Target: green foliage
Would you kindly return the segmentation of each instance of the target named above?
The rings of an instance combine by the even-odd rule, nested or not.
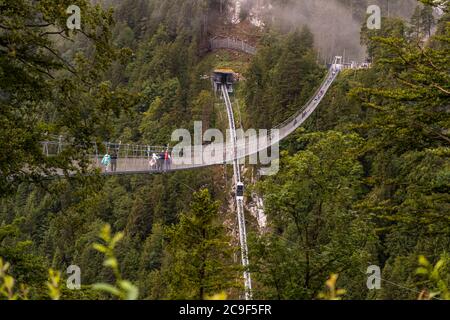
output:
[[[105,292],[124,300],[137,300],[139,293],[138,288],[130,282],[122,279],[122,277],[117,259],[114,252],[117,243],[123,239],[124,234],[120,232],[114,235],[111,235],[111,228],[109,225],[105,225],[101,231],[100,236],[104,243],[105,244],[98,243],[94,243],[93,248],[105,255],[103,266],[110,268],[113,272],[116,282],[115,286],[105,283],[98,283],[93,285],[93,289]]]
[[[58,168],[65,171],[84,172],[89,168],[86,153],[91,146],[91,142],[104,133],[108,126],[108,117],[114,113],[118,114],[132,102],[134,98],[121,88],[111,88],[109,81],[104,81],[103,76],[113,60],[118,60],[125,57],[127,53],[112,46],[110,28],[113,23],[112,12],[103,10],[98,6],[93,6],[87,0],[71,1],[65,0],[36,2],[28,0],[1,1],[0,31],[0,110],[0,195],[14,190],[20,182],[36,178],[53,173]],[[40,142],[58,134],[69,135],[75,142],[57,157],[45,157]],[[66,21],[68,17],[65,11],[73,3],[81,8],[83,15],[82,31],[67,30]],[[83,47],[79,50],[75,47],[62,54],[63,46],[69,42],[83,42]]]
[[[441,298],[445,300],[450,300],[450,292],[449,285],[450,275],[448,271],[450,266],[450,259],[447,253],[433,266],[424,256],[419,256],[419,263],[420,267],[416,271],[417,274],[422,276],[428,278],[427,284],[428,283],[434,287],[430,292],[426,292],[426,294],[421,296],[420,298],[432,299],[436,297]]]
[[[323,71],[316,63],[316,54],[313,48],[313,36],[306,27],[301,30],[295,31],[284,37],[273,33],[267,34],[262,40],[262,46],[253,60],[245,75],[247,80],[244,87],[246,112],[248,117],[247,126],[254,128],[270,128],[282,122],[296,111],[310,98],[311,92],[315,91],[320,81]]]
[[[439,23],[447,26],[442,33],[431,38],[432,46],[417,46],[417,42],[394,33],[386,37],[376,37],[372,39],[377,52],[375,58],[376,64],[372,72],[379,76],[383,74],[386,80],[381,84],[374,84],[352,91],[369,110],[370,116],[360,128],[365,130],[368,139],[366,159],[371,164],[369,180],[370,191],[361,203],[362,207],[374,216],[380,227],[380,238],[384,239],[385,253],[387,257],[385,269],[396,281],[414,286],[416,281],[410,276],[414,271],[413,261],[421,254],[435,257],[448,250],[449,219],[448,174],[449,167],[448,148],[449,138],[447,129],[450,123],[449,113],[445,111],[450,101],[449,86],[450,80],[448,70],[450,63],[449,47],[450,31],[446,17]],[[413,298],[409,295],[394,294],[392,289],[383,289],[385,297]]]
[[[14,285],[15,287],[15,280],[12,276],[7,274],[9,267],[10,269],[10,264],[6,262],[6,264],[0,256],[0,299],[5,298],[9,300],[27,299],[27,295],[28,293],[26,287],[21,286],[21,292],[19,293],[15,292]]]
[[[49,295],[52,300],[59,300],[61,296],[60,287],[61,277],[61,273],[52,269],[49,269],[49,281],[47,282],[47,286],[49,290]]]
[[[328,300],[341,300],[343,295],[345,295],[346,291],[345,289],[337,289],[336,287],[336,283],[338,279],[338,275],[334,274],[332,274],[328,280],[326,282],[327,291],[324,294],[323,292],[319,293],[318,297],[319,299]]]
[[[431,6],[427,6],[421,7],[422,6],[417,6],[413,15],[411,19],[411,26],[412,24],[411,36],[416,38],[418,40],[426,36],[427,37],[431,36],[432,30],[435,24],[435,20],[433,15],[433,11]]]
[[[232,250],[230,246],[230,240],[226,235],[224,226],[217,219],[219,205],[218,201],[213,201],[208,190],[204,189],[194,194],[189,213],[181,214],[179,223],[167,230],[168,239],[162,274],[167,291],[167,298],[172,299],[203,299],[218,292],[231,289],[236,286],[235,280],[238,269],[232,263]]]
[[[45,297],[42,290],[44,286],[46,267],[46,261],[42,257],[35,253],[31,253],[30,247],[32,246],[32,242],[28,240],[21,240],[22,229],[19,226],[23,223],[23,219],[17,219],[12,224],[0,226],[0,239],[0,257],[9,262],[4,264],[8,266],[10,262],[14,267],[10,273],[12,284],[16,282],[21,283],[26,283],[28,288],[21,288],[24,294],[15,296],[13,297],[23,299],[29,296],[31,298]],[[5,273],[10,267],[6,267],[4,271]]]
[[[358,211],[353,207],[361,191],[362,166],[358,161],[363,140],[355,134],[347,135],[337,132],[313,133],[301,138],[309,144],[306,149],[292,156],[284,154],[281,162],[282,170],[278,175],[263,182],[260,187],[265,197],[265,210],[271,222],[270,227],[274,231],[266,235],[260,236],[253,240],[251,249],[254,279],[261,283],[261,289],[255,289],[255,297],[261,298],[294,299],[310,299],[315,298],[324,278],[333,271],[339,271],[343,279],[362,279],[361,272],[373,256],[373,249],[376,244],[376,239],[368,216]],[[354,298],[361,298],[365,295],[362,280],[360,285],[352,281],[355,286],[352,291]]]

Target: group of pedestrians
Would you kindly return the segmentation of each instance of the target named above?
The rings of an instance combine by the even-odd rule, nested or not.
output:
[[[101,163],[104,167],[105,172],[116,172],[117,170],[118,155],[117,150],[114,150],[112,154],[111,155],[107,152],[102,159]]]
[[[168,149],[166,149],[166,151],[158,153],[153,153],[153,154],[149,162],[149,164],[152,170],[161,171],[166,171],[170,170],[171,164],[171,157],[170,153]]]
[[[168,148],[163,152],[157,153],[153,153],[149,161],[149,165],[152,170],[160,171],[161,172],[170,170],[171,166],[171,156]],[[104,172],[117,172],[118,156],[117,150],[114,150],[110,155],[108,151],[102,158],[101,163],[104,168]]]

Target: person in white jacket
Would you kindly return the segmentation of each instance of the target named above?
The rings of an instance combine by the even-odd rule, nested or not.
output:
[[[151,169],[155,169],[156,165],[157,165],[158,157],[154,152],[152,155],[151,161],[150,159],[149,164],[151,168]]]

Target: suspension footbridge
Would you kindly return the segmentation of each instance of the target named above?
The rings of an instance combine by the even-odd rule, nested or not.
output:
[[[240,160],[266,150],[279,143],[305,123],[318,107],[343,67],[341,57],[336,57],[321,84],[311,97],[297,112],[282,123],[267,131],[267,136],[247,135],[239,138],[235,136],[225,143],[216,143],[206,146],[196,146],[170,149],[162,146],[138,145],[106,142],[101,146],[94,144],[91,153],[90,160],[92,168],[99,168],[105,175],[139,174],[157,173],[202,168],[216,165],[233,164],[235,160]],[[61,137],[59,139],[40,142],[44,155],[51,157],[60,154],[67,147],[72,144]],[[112,152],[113,149],[117,154],[117,166],[114,171],[107,170],[102,163],[103,152]],[[152,160],[154,154],[166,153],[167,150],[170,154],[170,160],[159,163]],[[215,150],[215,156],[211,158],[204,150]],[[234,127],[229,131],[234,132]],[[231,102],[225,100],[226,104]],[[58,174],[63,175],[60,171]]]

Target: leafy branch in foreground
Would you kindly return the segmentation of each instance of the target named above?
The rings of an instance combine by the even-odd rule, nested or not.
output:
[[[18,300],[20,299],[27,300],[28,293],[28,289],[22,285],[19,293],[15,292],[14,288],[15,284],[15,280],[12,276],[7,274],[7,273],[11,265],[7,262],[4,262],[0,256],[0,299],[5,298],[8,300]]]
[[[224,290],[223,292],[210,296],[207,295],[205,296],[205,300],[216,301],[222,301],[227,300],[228,296],[228,295]]]
[[[326,281],[326,285],[327,289],[326,292],[322,292],[318,294],[318,298],[324,300],[341,300],[343,295],[345,295],[346,291],[345,289],[339,289],[336,287],[336,283],[338,278],[338,274],[332,274],[328,280]]]
[[[61,272],[53,270],[54,269],[49,269],[49,278],[47,284],[47,286],[49,290],[49,295],[52,300],[59,300],[61,296],[60,286],[61,278]]]
[[[117,258],[115,257],[114,250],[118,242],[122,240],[124,235],[122,231],[112,236],[111,233],[111,229],[110,225],[105,225],[101,231],[99,236],[103,240],[104,244],[94,243],[93,248],[106,256],[103,265],[106,267],[111,268],[115,277],[116,281],[115,285],[104,283],[97,283],[93,285],[93,289],[109,293],[118,298],[124,300],[135,300],[138,298],[139,292],[138,288],[130,282],[126,280],[123,280],[118,264]]]
[[[419,300],[429,300],[435,298],[440,298],[446,300],[450,300],[450,289],[448,283],[449,274],[444,275],[444,270],[448,270],[448,267],[450,260],[449,256],[444,254],[442,258],[433,266],[424,256],[419,256],[419,263],[420,267],[416,269],[416,274],[424,276],[428,279],[425,283],[433,285],[433,289],[429,291],[425,289],[422,292],[419,297]]]

